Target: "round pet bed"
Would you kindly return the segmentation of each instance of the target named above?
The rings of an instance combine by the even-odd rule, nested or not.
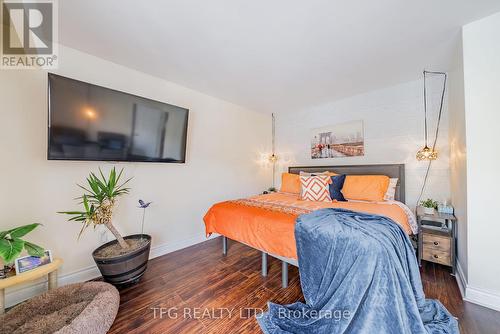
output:
[[[69,285],[52,290],[30,299],[16,306],[5,314],[0,316],[0,334],[19,334],[23,333],[38,334],[54,333],[61,334],[74,334],[78,333],[93,334],[102,334],[107,332],[115,319],[119,305],[120,297],[116,288],[108,283],[98,282],[88,282]]]

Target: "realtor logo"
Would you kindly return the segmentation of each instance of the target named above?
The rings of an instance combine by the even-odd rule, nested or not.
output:
[[[57,30],[56,4],[54,0],[33,0],[29,1],[15,0],[4,0],[1,7],[2,11],[1,20],[2,18],[2,50],[1,67],[20,69],[22,68],[33,69],[41,68],[46,69],[52,69],[56,67],[57,63],[57,56],[55,52],[57,48],[56,40]]]

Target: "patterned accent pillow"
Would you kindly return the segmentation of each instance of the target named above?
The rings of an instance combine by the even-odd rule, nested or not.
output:
[[[330,176],[326,175],[316,176],[300,176],[301,186],[301,199],[308,201],[321,201],[330,202],[332,201],[330,195],[329,189],[329,185],[332,181]]]
[[[384,196],[384,200],[387,201],[391,201],[395,200],[395,194],[398,181],[398,178],[390,178],[388,188]]]

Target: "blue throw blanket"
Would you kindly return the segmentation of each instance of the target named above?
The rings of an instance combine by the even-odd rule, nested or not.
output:
[[[257,317],[263,333],[315,333],[322,334],[345,333],[394,334],[413,333],[459,333],[457,322],[439,301],[425,299],[416,258],[409,238],[398,224],[385,217],[339,209],[323,209],[298,217],[295,230],[301,284],[306,304],[299,302],[285,306],[269,303],[269,311]]]

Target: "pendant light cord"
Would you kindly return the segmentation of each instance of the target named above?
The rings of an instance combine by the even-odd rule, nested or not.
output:
[[[425,143],[425,147],[428,147],[428,135],[427,116],[427,100],[426,81],[426,75],[427,73],[424,69],[423,74],[423,88],[424,108],[424,129]]]
[[[275,152],[275,117],[273,112],[272,114],[272,153],[274,156]]]
[[[439,111],[437,124],[434,141],[433,144],[433,150],[435,150],[436,145],[438,136],[439,134],[440,124],[442,116],[442,112],[444,103],[444,97],[446,88],[447,80],[447,75],[446,73],[442,73],[443,76],[444,74],[444,78],[442,92],[441,96],[440,107]]]
[[[275,117],[273,112],[272,114],[272,156],[274,160],[275,158]],[[272,165],[272,186],[273,190],[275,190],[275,186],[276,162],[277,161],[273,160]]]
[[[424,71],[424,103],[425,125],[425,146],[427,146],[427,109],[426,86],[426,73],[442,75],[444,76],[443,86],[441,95],[440,106],[438,115],[438,119],[436,128],[435,137],[433,143],[432,150],[435,151],[436,146],[439,133],[440,124],[442,116],[442,112],[444,104],[444,97],[446,89],[447,79],[447,73],[441,72],[434,72]],[[432,160],[429,160],[421,190],[417,201],[417,205],[419,205],[426,187],[427,181],[429,176],[430,170],[432,164]]]

